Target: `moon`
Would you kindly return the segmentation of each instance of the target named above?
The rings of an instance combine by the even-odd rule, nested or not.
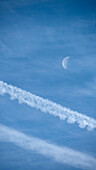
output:
[[[62,61],[62,65],[64,69],[67,69],[68,59],[71,57],[69,56],[65,57]]]

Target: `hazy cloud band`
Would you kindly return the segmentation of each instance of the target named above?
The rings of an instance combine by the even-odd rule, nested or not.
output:
[[[68,123],[73,123],[77,122],[78,123],[80,128],[85,128],[87,125],[87,129],[89,130],[93,130],[92,129],[96,128],[96,120],[81,113],[71,110],[68,108],[64,107],[49,100],[35,95],[31,93],[16,87],[3,82],[4,81],[0,81],[0,95],[9,94],[11,99],[14,100],[14,99],[18,99],[19,103],[25,103],[30,106],[34,108],[39,109],[43,112],[53,114],[51,115],[57,116],[62,120],[68,119],[67,120]]]
[[[90,169],[95,170],[96,164],[96,159],[93,157],[88,155],[74,150],[70,148],[65,147],[61,147],[56,145],[51,144],[45,141],[34,137],[30,137],[22,133],[12,129],[8,127],[1,124],[0,125],[0,141],[6,142],[10,142],[20,147],[28,150],[37,152],[38,153],[48,157],[55,160],[56,161],[61,163],[68,164],[72,166],[86,169]]]

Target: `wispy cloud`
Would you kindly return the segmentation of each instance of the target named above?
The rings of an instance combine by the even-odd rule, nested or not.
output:
[[[83,88],[79,88],[74,91],[75,96],[77,94],[81,96],[94,96],[95,98],[96,94],[96,78],[94,78],[91,82],[87,82]]]
[[[0,125],[0,141],[6,142],[10,142],[20,147],[28,150],[37,152],[38,153],[51,158],[58,162],[65,164],[68,164],[75,167],[80,167],[86,169],[95,169],[96,165],[96,159],[93,157],[88,155],[74,150],[70,148],[65,147],[61,147],[47,142],[43,140],[34,137],[30,137],[22,133],[8,127],[1,124]]]
[[[35,95],[31,93],[16,87],[3,82],[4,81],[0,81],[0,93],[1,95],[8,94],[10,95],[10,98],[11,100],[18,99],[19,103],[25,103],[30,106],[37,109],[40,109],[42,112],[51,114],[58,117],[62,120],[68,119],[67,120],[68,123],[73,123],[77,122],[78,123],[80,128],[85,128],[87,125],[87,129],[89,130],[93,130],[92,129],[96,128],[96,120],[81,113],[71,110],[68,108],[64,107],[49,100]]]

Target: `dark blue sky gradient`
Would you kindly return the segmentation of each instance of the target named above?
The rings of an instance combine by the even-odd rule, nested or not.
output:
[[[83,113],[96,119],[96,52],[96,1],[90,0],[66,0],[15,0],[0,0],[0,80],[4,81],[13,85],[29,91],[30,92],[48,99],[77,111]],[[31,108],[23,104],[19,105],[17,101],[10,101],[9,96],[3,96],[5,97],[0,96],[0,123],[22,132],[28,135],[37,137],[51,142],[61,146],[66,146],[89,154],[96,157],[96,130],[90,132],[85,129],[80,129],[77,124],[70,125],[65,121],[61,121],[57,118]],[[20,170],[24,169],[32,170],[30,169],[39,170],[43,169],[50,170],[73,170],[78,169],[67,165],[62,165],[41,155],[24,150],[9,143],[4,143],[0,142],[0,170]],[[65,56],[70,56],[67,71],[62,66],[62,61]]]

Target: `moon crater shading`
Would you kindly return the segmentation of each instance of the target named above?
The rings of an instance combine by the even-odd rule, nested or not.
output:
[[[69,56],[65,57],[62,61],[62,65],[64,69],[67,69],[68,61],[70,57],[71,56]]]

